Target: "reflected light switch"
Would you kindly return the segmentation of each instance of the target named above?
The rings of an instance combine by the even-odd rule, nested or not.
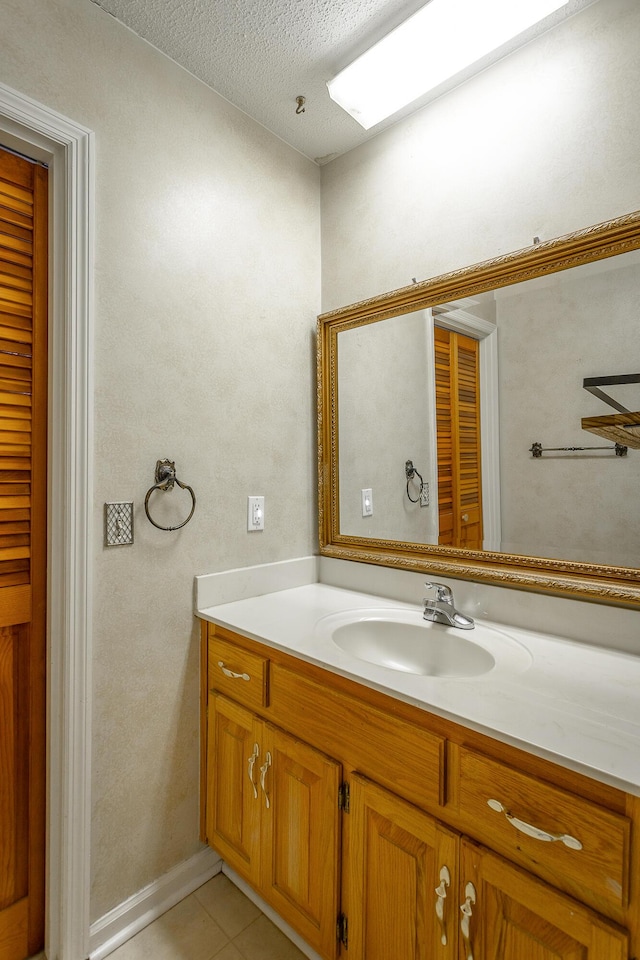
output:
[[[372,490],[371,488],[361,489],[362,515],[364,517],[373,516],[373,505]]]

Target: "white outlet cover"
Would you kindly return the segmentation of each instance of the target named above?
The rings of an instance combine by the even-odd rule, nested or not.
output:
[[[252,532],[264,530],[264,502],[265,498],[262,496],[249,496],[247,507],[247,528],[248,532]]]

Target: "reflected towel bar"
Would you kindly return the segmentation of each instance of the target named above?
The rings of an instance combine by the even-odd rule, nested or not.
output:
[[[601,450],[615,451],[615,457],[626,457],[628,447],[617,443],[611,446],[572,446],[549,448],[544,448],[540,442],[534,442],[528,450],[534,458],[541,458],[543,453],[548,452],[564,451],[568,452],[589,451],[603,451]]]

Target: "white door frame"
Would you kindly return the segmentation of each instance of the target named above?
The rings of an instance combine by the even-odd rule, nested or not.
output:
[[[49,329],[48,598],[47,665],[47,913],[45,950],[49,960],[85,960],[89,951],[91,716],[92,553],[93,319],[93,221],[94,201],[93,132],[0,83],[0,139],[3,144],[49,164],[49,196],[50,224]]]

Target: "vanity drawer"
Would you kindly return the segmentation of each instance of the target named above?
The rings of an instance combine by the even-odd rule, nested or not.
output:
[[[269,698],[269,659],[247,650],[224,638],[210,632],[208,643],[208,689],[214,689],[224,693],[232,699],[250,708],[257,709],[268,706]]]
[[[557,886],[572,893],[602,912],[615,912],[627,905],[629,894],[630,820],[567,791],[516,770],[476,752],[462,747],[460,751],[459,784],[460,813],[466,828],[478,839]]]
[[[344,766],[361,773],[397,794],[423,808],[434,809],[445,804],[445,767],[446,739],[350,696],[274,663],[271,675],[271,706],[277,720],[302,739],[341,760]]]

